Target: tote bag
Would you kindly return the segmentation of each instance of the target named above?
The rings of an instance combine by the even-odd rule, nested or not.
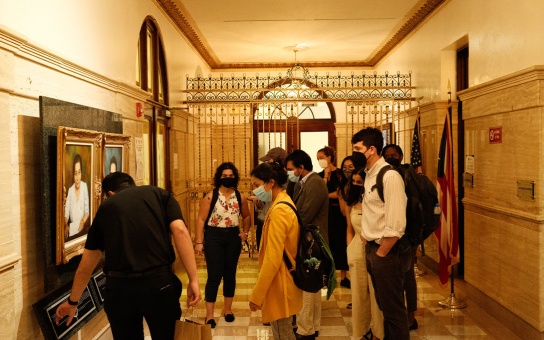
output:
[[[176,320],[175,333],[174,340],[212,340],[212,332],[211,325],[207,324],[201,324],[188,318],[182,318],[182,320]],[[194,308],[192,314],[194,317]],[[190,315],[189,313],[186,315]]]

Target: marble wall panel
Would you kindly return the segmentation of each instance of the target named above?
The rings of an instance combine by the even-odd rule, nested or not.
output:
[[[541,72],[541,67],[533,67],[463,92],[459,95],[463,101],[465,128],[465,154],[475,156],[474,188],[465,188],[464,204],[466,208],[465,219],[465,281],[472,285],[541,332],[544,331],[544,263],[544,198],[542,194],[543,170],[544,160],[542,150],[544,123],[542,118],[543,110],[542,90],[544,81]],[[518,180],[535,181],[535,198],[531,200],[518,197]],[[488,130],[493,127],[502,127],[502,143],[490,143]]]
[[[541,242],[539,233],[529,221],[521,221],[513,216],[509,218],[498,212],[467,205],[465,216],[465,280],[508,309],[540,330],[541,300],[541,295],[536,288],[540,279],[541,269],[540,252]]]
[[[539,156],[541,152],[542,130],[542,108],[534,107],[532,108],[467,120],[465,122],[466,143],[467,153],[473,155],[475,159],[474,188],[466,190],[465,197],[506,209],[518,211],[524,215],[542,216],[543,208],[540,200],[530,201],[524,200],[517,197],[517,180],[532,180],[536,182],[536,195],[541,196],[539,181],[541,183],[540,165],[542,161]],[[489,141],[489,128],[502,126],[502,143],[492,145]]]

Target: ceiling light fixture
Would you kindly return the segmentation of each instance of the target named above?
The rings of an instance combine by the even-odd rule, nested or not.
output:
[[[286,77],[286,81],[289,81],[295,87],[300,87],[300,85],[304,84],[304,80],[310,77],[310,73],[302,64],[297,61],[297,53],[307,49],[308,47],[302,44],[295,44],[297,45],[285,47],[294,52],[295,60],[293,66],[287,70]],[[301,71],[301,77],[298,77],[298,72]]]

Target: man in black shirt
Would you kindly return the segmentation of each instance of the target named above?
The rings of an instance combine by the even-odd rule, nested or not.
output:
[[[172,264],[175,260],[175,253],[171,241],[173,237],[176,248],[186,270],[190,281],[187,289],[188,305],[193,306],[201,299],[195,258],[190,235],[185,225],[179,204],[167,191],[153,186],[136,186],[131,176],[121,172],[113,172],[102,180],[102,189],[108,198],[99,207],[88,234],[83,255],[75,275],[71,293],[67,301],[60,305],[57,310],[57,320],[68,315],[67,325],[71,323],[77,308],[77,304],[104,251],[105,255],[104,273],[107,275],[104,306],[115,339],[144,339],[142,318],[146,319],[153,339],[174,339],[175,321],[181,318],[180,298],[182,289],[180,281],[172,271]]]

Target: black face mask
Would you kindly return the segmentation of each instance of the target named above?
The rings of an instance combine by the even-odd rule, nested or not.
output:
[[[393,157],[388,157],[390,158],[385,158],[385,161],[391,165],[395,167],[399,167],[401,164],[401,160]]]
[[[366,155],[360,152],[353,152],[351,156],[351,160],[355,168],[362,168],[366,167],[367,161]]]
[[[227,178],[221,178],[220,182],[222,186],[226,187],[227,188],[232,188],[236,187],[236,178],[231,178],[225,177]]]
[[[348,197],[347,201],[348,205],[352,205],[362,201],[362,195],[364,191],[364,187],[359,185],[350,184],[350,186],[348,192]]]

